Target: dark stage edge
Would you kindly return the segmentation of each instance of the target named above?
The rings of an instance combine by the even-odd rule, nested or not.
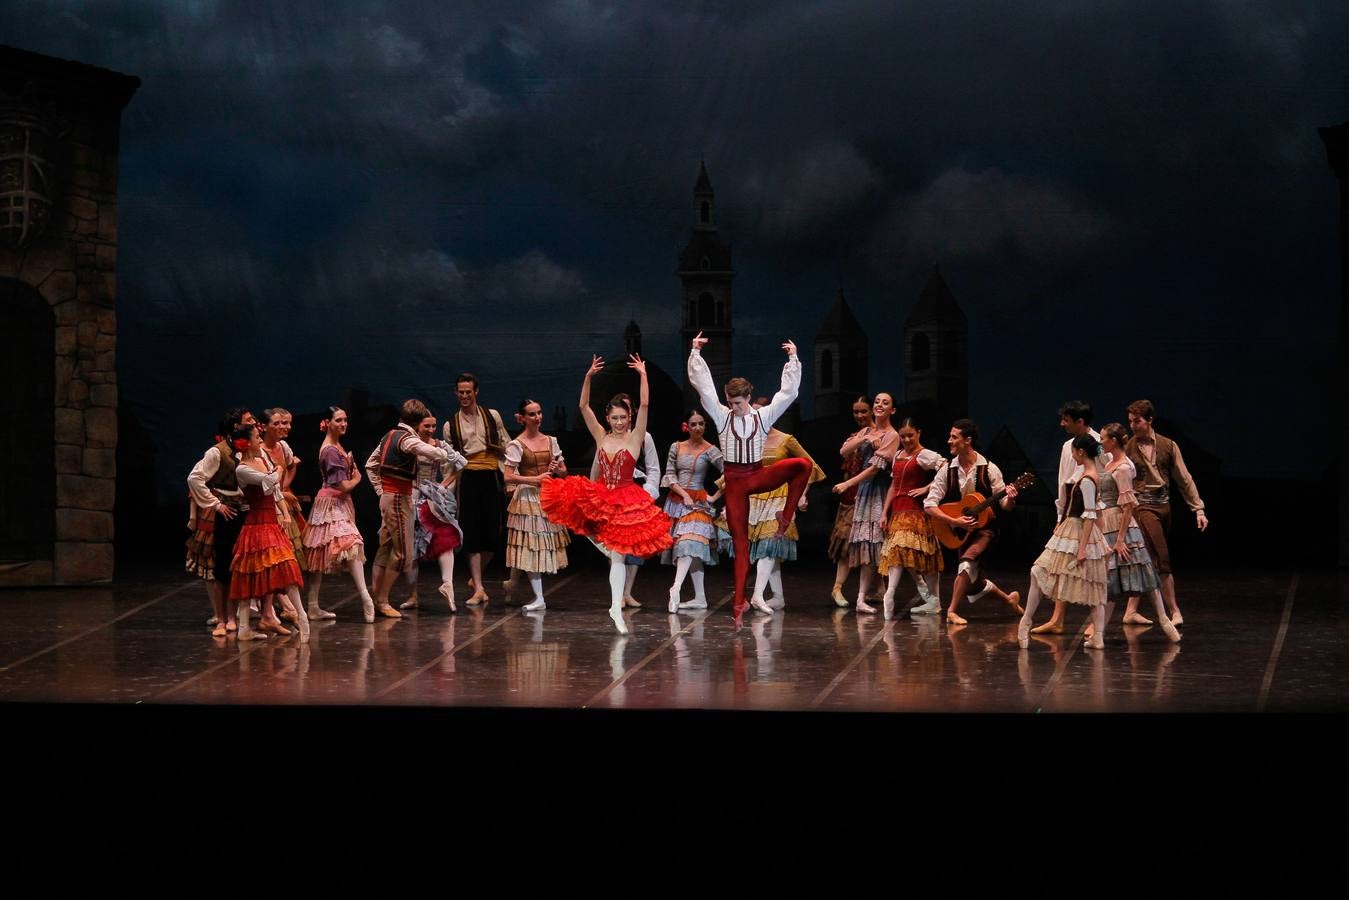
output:
[[[536,615],[502,603],[499,580],[487,609],[443,611],[429,569],[421,581],[422,610],[366,626],[347,578],[325,578],[324,602],[340,619],[317,624],[307,647],[296,636],[244,644],[209,636],[207,599],[202,583],[167,574],[133,577],[111,587],[0,591],[0,703],[429,707],[468,709],[797,711],[959,713],[1341,712],[1349,707],[1349,620],[1340,601],[1347,577],[1338,571],[1181,573],[1184,641],[1172,646],[1156,628],[1110,626],[1104,652],[1081,647],[1085,611],[1071,610],[1065,635],[1034,639],[1028,652],[1015,645],[1016,616],[988,598],[962,611],[971,624],[954,628],[931,616],[891,621],[835,608],[828,599],[832,573],[787,570],[788,609],[770,618],[749,611],[738,633],[730,616],[728,571],[708,574],[710,610],[670,617],[663,604],[671,569],[647,565],[634,591],[644,607],[629,616],[630,636],[618,636],[608,618],[604,570],[584,568],[544,580],[550,608]],[[994,572],[999,584],[1025,590],[1025,576]],[[912,588],[906,582],[901,608],[911,602]]]

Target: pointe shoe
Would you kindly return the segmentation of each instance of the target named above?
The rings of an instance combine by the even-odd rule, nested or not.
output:
[[[701,598],[695,597],[693,600],[680,602],[677,607],[680,609],[706,609],[708,605],[705,598]]]
[[[762,598],[753,598],[749,604],[757,611],[768,615],[772,615],[773,611]]]
[[[680,603],[678,592],[672,587],[669,592],[669,597],[667,607],[668,614],[676,614],[678,610],[683,604]]]
[[[1163,617],[1159,622],[1163,632],[1172,643],[1181,641],[1181,636],[1175,625]]]
[[[487,605],[489,598],[485,591],[475,589],[473,594],[466,601],[467,605],[472,607],[480,605]],[[471,579],[469,584],[472,584]]]
[[[624,596],[622,603],[624,608],[640,608],[641,603],[631,596]]]
[[[941,614],[941,608],[939,602],[934,598],[914,607],[909,610],[909,616],[918,615]]]
[[[609,615],[619,633],[623,635],[628,635],[629,631],[623,618],[622,609],[623,609],[621,601],[611,606],[609,610]]]
[[[206,622],[206,626],[216,626],[219,622],[219,618],[213,615]]]
[[[446,601],[451,612],[457,612],[452,581],[442,582],[437,591]]]
[[[1174,627],[1178,627],[1183,626],[1184,622],[1183,617],[1178,610],[1170,619],[1170,624]]]
[[[268,639],[268,634],[256,629],[249,628],[241,630],[236,634],[239,641],[245,641],[264,640]]]
[[[279,621],[274,621],[262,620],[257,628],[262,632],[276,634],[282,636],[288,636],[293,632],[281,625]]]
[[[780,596],[774,596],[766,599],[766,602],[770,609],[775,611],[779,611],[785,608],[785,599]]]
[[[1137,612],[1125,613],[1122,621],[1126,624],[1149,626],[1154,623]]]
[[[388,618],[402,618],[402,614],[386,602],[385,603],[377,604],[375,610],[381,615]]]
[[[831,593],[831,597],[836,606],[844,609],[848,608],[849,604],[846,598],[841,594],[841,585],[835,585]]]
[[[215,627],[211,633],[213,637],[226,637],[227,633],[225,625],[217,622]]]
[[[237,622],[230,620],[232,621],[228,621],[225,627],[227,632],[232,633],[236,633],[238,629]]]
[[[318,620],[336,619],[336,615],[330,611],[324,610],[314,604],[310,604],[308,611],[308,617],[311,622]]]
[[[966,625],[969,623],[965,619],[957,614],[953,611],[948,610],[946,614],[947,623],[953,625]]]
[[[414,593],[405,601],[399,605],[399,610],[408,609],[417,609],[419,605],[418,596]]]
[[[876,610],[866,602],[865,598],[859,598],[856,603],[855,610],[860,613],[865,613],[874,614]]]
[[[1015,612],[1019,615],[1024,614],[1024,609],[1020,602],[1021,596],[1018,591],[1012,591],[1008,593],[1008,604],[1014,608]]]
[[[368,624],[373,624],[375,620],[374,600],[367,594],[362,597],[362,610],[364,621]]]
[[[1028,649],[1029,636],[1031,632],[1030,623],[1024,620],[1018,623],[1017,636],[1018,644],[1021,649]]]
[[[1055,634],[1062,634],[1066,630],[1062,623],[1055,623],[1052,619],[1040,625],[1030,629],[1030,633],[1035,634],[1044,634],[1048,633]]]
[[[733,605],[732,609],[733,615],[737,620],[742,617],[745,611],[749,608],[749,604],[741,598],[737,597],[733,600]]]
[[[546,604],[544,598],[538,598],[522,606],[523,611],[528,612],[536,612],[546,610]]]
[[[886,621],[892,620],[894,611],[894,596],[888,593],[882,596],[883,619]]]
[[[1083,643],[1086,649],[1104,650],[1104,645],[1103,638],[1094,634]]]

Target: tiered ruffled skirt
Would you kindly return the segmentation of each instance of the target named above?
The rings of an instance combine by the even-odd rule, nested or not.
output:
[[[259,520],[245,523],[235,545],[228,596],[230,600],[244,600],[264,597],[274,592],[283,592],[291,585],[303,585],[303,578],[288,537],[271,513],[264,513]]]
[[[697,559],[709,565],[715,565],[718,559],[716,526],[712,508],[707,502],[708,492],[700,489],[688,489],[688,493],[694,501],[694,506],[687,505],[672,491],[668,496],[663,511],[674,521],[671,530],[673,546],[662,554],[662,563],[672,564],[675,559],[686,557]]]
[[[873,566],[879,563],[882,552],[882,546],[887,537],[882,524],[884,513],[884,497],[889,482],[883,469],[880,474],[859,485],[851,523],[846,560],[851,567]]]
[[[782,535],[776,535],[778,525],[776,514],[785,509],[789,485],[783,485],[769,492],[749,496],[748,533],[751,564],[766,558],[793,561],[797,559],[797,545],[799,534],[795,517]],[[716,520],[719,550],[734,557],[734,549],[724,509]]]
[[[311,572],[332,573],[346,569],[352,560],[365,563],[363,540],[355,523],[354,507],[349,495],[336,489],[324,487],[316,496],[302,540],[306,569]]]
[[[630,483],[611,490],[604,485],[577,475],[545,482],[541,487],[539,502],[547,520],[592,538],[607,550],[640,557],[648,557],[659,553],[672,545],[671,520],[642,488]]]
[[[416,559],[431,561],[456,550],[462,543],[462,533],[457,518],[457,503],[452,489],[432,480],[419,482],[414,492],[414,555]]]
[[[879,569],[883,573],[896,566],[920,574],[925,574],[944,571],[944,561],[929,518],[922,510],[901,510],[892,513],[880,556]]]
[[[280,521],[281,526],[291,544],[296,559],[302,570],[306,570],[305,559],[305,552],[303,544],[303,534],[306,524],[299,503],[292,504],[286,500],[289,515],[287,519]]]
[[[186,543],[186,552],[185,570],[189,575],[209,581],[215,581],[214,568],[215,563],[214,544],[214,533],[216,512],[214,508],[202,510],[193,503],[191,517],[187,526],[192,530],[190,536]]]
[[[1076,517],[1068,517],[1058,524],[1052,536],[1032,567],[1031,574],[1045,596],[1055,600],[1094,607],[1105,602],[1107,586],[1106,546],[1099,532],[1093,529],[1087,545],[1086,558],[1080,562],[1076,559],[1083,535],[1094,522]]]
[[[531,484],[517,484],[507,512],[506,566],[528,572],[552,574],[568,566],[566,548],[570,542],[570,535],[564,526],[548,520],[540,503],[539,487]],[[650,498],[642,491],[644,497]]]
[[[1160,587],[1160,578],[1148,552],[1146,543],[1141,531],[1132,519],[1124,537],[1130,560],[1122,563],[1116,553],[1110,552],[1107,559],[1108,571],[1107,591],[1110,598],[1144,595]],[[1123,518],[1122,511],[1116,506],[1102,511],[1101,524],[1107,548],[1113,549],[1118,538],[1119,524]]]
[[[841,499],[829,540],[828,557],[835,563],[847,561],[848,556],[855,500],[855,494],[853,500]]]

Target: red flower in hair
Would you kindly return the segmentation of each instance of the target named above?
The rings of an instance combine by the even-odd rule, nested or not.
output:
[[[319,424],[319,430],[322,432],[327,432],[329,425],[329,420],[325,418]]]
[[[683,433],[687,434],[690,430],[687,422],[683,422],[685,423],[681,423],[681,429]]]
[[[215,443],[223,442],[225,439],[223,435],[218,434],[214,436]]]
[[[245,451],[249,448],[250,442],[248,438],[238,438],[233,441],[233,445],[236,450],[241,452]]]

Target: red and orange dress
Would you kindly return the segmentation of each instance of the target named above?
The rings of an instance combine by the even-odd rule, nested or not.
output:
[[[944,567],[943,558],[929,518],[924,511],[922,499],[910,496],[909,491],[930,485],[936,471],[944,461],[940,455],[928,449],[924,449],[914,456],[897,454],[892,464],[892,483],[895,491],[891,501],[888,526],[880,557],[879,570],[883,573],[896,566],[919,574],[940,573]]]
[[[236,475],[249,509],[234,549],[228,598],[233,602],[265,597],[275,592],[285,592],[289,586],[302,586],[303,578],[288,536],[278,523],[276,508],[280,492],[278,486],[283,473],[264,455],[270,471],[263,473],[244,463],[237,466]]]
[[[303,538],[306,523],[298,500],[293,501],[284,497],[283,488],[283,499],[278,504],[280,523],[289,538],[301,569],[305,570]],[[277,467],[282,470],[284,483],[284,473],[292,467],[294,458],[293,452],[285,440],[279,440],[275,447],[269,448],[264,444],[263,450]]]
[[[650,557],[672,546],[671,528],[672,520],[633,479],[636,461],[625,448],[611,457],[601,448],[597,448],[600,478],[597,482],[577,476],[547,481],[540,485],[540,504],[547,519],[588,537],[606,550],[635,556]]]

